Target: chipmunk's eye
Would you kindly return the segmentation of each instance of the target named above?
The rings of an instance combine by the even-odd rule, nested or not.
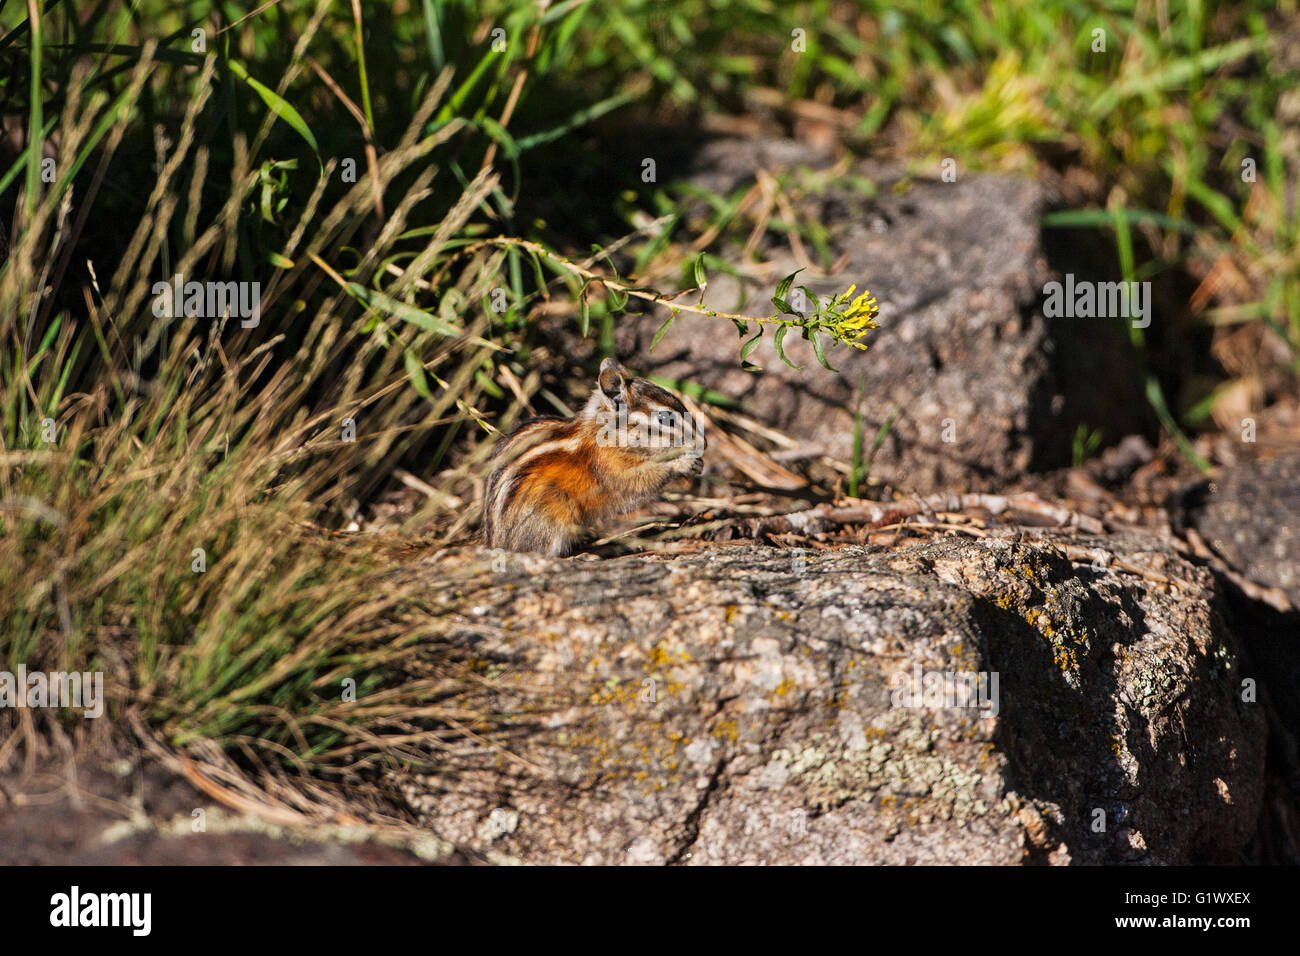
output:
[[[673,427],[676,423],[676,417],[675,413],[669,411],[661,410],[657,412],[657,421],[663,427]]]

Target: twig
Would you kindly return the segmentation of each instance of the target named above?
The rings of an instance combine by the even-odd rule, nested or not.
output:
[[[795,320],[778,316],[757,316],[713,310],[700,305],[671,301],[672,297],[699,290],[687,289],[669,296],[658,292],[649,292],[595,272],[560,256],[538,243],[513,237],[502,236],[486,239],[462,249],[462,255],[470,255],[485,247],[492,246],[501,247],[514,246],[544,257],[584,279],[601,283],[605,287],[653,304],[665,305],[672,309],[712,317],[774,325],[799,326]]]
[[[456,496],[432,487],[409,472],[399,468],[393,473],[404,485],[420,492],[432,500],[447,508],[453,509],[463,507],[463,500]]]

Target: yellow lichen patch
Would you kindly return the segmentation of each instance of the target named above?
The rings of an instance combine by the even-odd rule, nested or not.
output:
[[[737,722],[733,720],[724,719],[719,721],[713,726],[712,733],[715,737],[733,742],[738,741],[739,735]]]
[[[1078,663],[1077,656],[1073,648],[1054,648],[1054,658],[1056,666],[1063,671],[1072,670],[1078,667]]]
[[[647,671],[677,664],[683,664],[692,662],[693,658],[687,651],[678,652],[675,656],[668,648],[663,640],[654,645],[647,656]]]
[[[923,800],[919,797],[909,796],[880,795],[876,799],[879,807],[883,810],[909,811],[921,804]],[[909,816],[909,822],[916,826],[917,821],[914,813]]]
[[[1041,573],[1038,569],[1028,565],[1013,566],[1006,569],[1009,573],[1022,578],[1041,588],[1044,584]]]
[[[672,664],[672,658],[661,641],[653,647],[648,656],[648,664],[658,668]]]

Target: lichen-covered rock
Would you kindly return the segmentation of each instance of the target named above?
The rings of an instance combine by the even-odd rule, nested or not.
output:
[[[438,837],[492,859],[550,863],[1178,863],[1232,860],[1254,829],[1261,800],[1265,730],[1259,705],[1243,699],[1237,650],[1215,608],[1213,577],[1142,535],[1059,543],[1046,533],[1029,538],[941,539],[892,550],[856,546],[803,552],[748,545],[676,553],[559,560],[465,549],[441,554],[401,572],[427,578],[433,598],[451,610],[440,636],[464,646],[481,671],[495,726],[477,723],[480,746],[437,757],[434,773],[393,772],[390,782]]]
[[[741,401],[752,414],[825,454],[851,461],[856,411],[861,406],[868,442],[897,409],[897,416],[871,466],[873,476],[914,491],[996,490],[1028,471],[1069,464],[1076,426],[1105,426],[1107,441],[1147,428],[1150,414],[1122,323],[1106,319],[1044,318],[1038,306],[1053,272],[1039,222],[1048,200],[1039,183],[1015,177],[961,173],[956,181],[902,180],[899,172],[865,167],[880,189],[874,198],[837,184],[799,200],[802,217],[825,228],[832,257],[840,259],[834,276],[821,277],[804,270],[795,281],[821,296],[844,292],[851,283],[871,289],[881,304],[881,328],[871,336],[869,352],[837,348],[829,355],[839,374],[820,369],[810,346],[797,335],[786,337],[786,352],[802,372],[789,368],[775,355],[770,333],[749,358],[763,367],[763,374],[745,372],[738,361],[739,342],[729,325],[723,333],[708,319],[683,313],[652,351],[649,345],[666,312],[620,322],[618,348],[630,367],[712,389]],[[765,271],[733,254],[740,277],[716,269],[709,275],[706,304],[714,309],[769,316],[776,283],[800,265],[788,246],[774,243],[759,248]],[[701,155],[694,182],[726,193],[759,166],[797,166],[798,149],[770,147],[765,153],[722,141]],[[1075,254],[1069,267],[1082,279],[1095,279]]]
[[[1191,520],[1201,534],[1231,566],[1259,584],[1280,589],[1286,593],[1293,607],[1300,608],[1300,452],[1288,452],[1267,460],[1260,460],[1228,468],[1211,484],[1207,495],[1191,512]]]

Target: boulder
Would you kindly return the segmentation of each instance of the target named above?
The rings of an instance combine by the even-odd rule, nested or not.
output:
[[[1291,451],[1267,460],[1258,460],[1226,468],[1209,486],[1205,495],[1191,508],[1189,518],[1200,534],[1232,567],[1259,584],[1285,592],[1292,606],[1300,609],[1300,451]]]
[[[1214,575],[1179,558],[1160,539],[1139,534],[1067,540],[1047,531],[977,539],[944,537],[892,549],[856,546],[802,552],[747,543],[609,558],[550,559],[465,548],[442,552],[397,572],[428,580],[429,600],[444,611],[435,636],[456,646],[482,674],[483,697],[472,710],[497,716],[470,726],[478,745],[431,756],[432,772],[393,769],[387,782],[437,838],[493,860],[538,863],[848,864],[1185,863],[1236,860],[1259,819],[1267,735],[1261,706],[1242,694],[1243,664],[1218,607]]]

